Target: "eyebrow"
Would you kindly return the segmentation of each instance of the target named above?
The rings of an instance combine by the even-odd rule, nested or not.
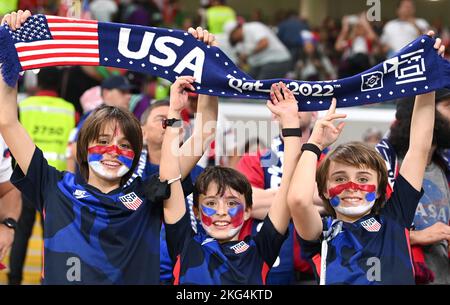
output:
[[[332,173],[331,176],[339,175],[344,174],[344,175],[348,174],[344,171],[339,171]],[[357,174],[365,174],[373,176],[371,175],[373,174],[367,171],[358,171]]]
[[[235,196],[227,196],[223,198],[228,199],[238,199],[239,201],[239,198]],[[220,197],[217,196],[208,196],[203,199],[216,199]]]

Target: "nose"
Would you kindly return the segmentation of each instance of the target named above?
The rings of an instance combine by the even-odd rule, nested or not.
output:
[[[227,214],[227,210],[224,203],[222,202],[220,203],[219,203],[217,211],[217,215],[222,216],[226,215]]]

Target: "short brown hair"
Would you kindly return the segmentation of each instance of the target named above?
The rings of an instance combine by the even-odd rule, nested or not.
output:
[[[251,185],[246,177],[242,174],[234,169],[220,166],[209,166],[197,178],[195,184],[193,194],[194,206],[198,208],[200,194],[206,194],[209,186],[212,182],[216,183],[218,188],[217,193],[221,196],[223,196],[228,187],[242,194],[243,194],[246,202],[246,208],[252,208],[252,190]]]
[[[385,162],[377,151],[373,148],[364,143],[355,141],[340,145],[330,153],[321,162],[317,172],[316,177],[319,195],[325,201],[325,207],[328,213],[336,217],[335,211],[323,194],[327,192],[327,183],[330,165],[332,161],[360,168],[368,168],[377,172],[378,176],[378,184],[377,193],[380,195],[371,211],[378,214],[384,203],[386,198],[386,189],[388,181],[387,170]]]
[[[141,125],[144,126],[147,122],[148,117],[149,117],[151,112],[156,108],[163,106],[170,106],[170,101],[166,99],[162,99],[164,100],[155,100],[151,102],[149,107],[145,110],[141,116],[140,121],[141,121]]]
[[[80,130],[77,141],[77,160],[81,174],[86,181],[88,181],[89,175],[89,167],[87,159],[89,143],[96,140],[106,124],[112,122],[117,122],[119,125],[125,137],[130,143],[132,149],[135,155],[133,161],[130,171],[121,178],[121,185],[130,178],[139,160],[143,145],[143,141],[141,128],[139,122],[131,112],[113,106],[101,105],[88,116]]]

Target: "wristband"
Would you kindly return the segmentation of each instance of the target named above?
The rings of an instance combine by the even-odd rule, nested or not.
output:
[[[301,128],[283,128],[282,131],[282,136],[285,137],[295,136],[296,137],[302,137],[302,132]]]
[[[167,182],[168,186],[169,185],[179,180],[181,180],[182,177],[181,173],[179,176],[173,179],[169,179]]]
[[[314,144],[310,143],[304,143],[302,146],[301,150],[302,152],[306,150],[315,153],[317,155],[317,159],[319,160],[322,153],[322,152],[318,146]]]

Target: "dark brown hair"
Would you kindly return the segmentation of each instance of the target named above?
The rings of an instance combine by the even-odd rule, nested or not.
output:
[[[386,164],[379,153],[373,148],[362,142],[350,142],[345,144],[340,145],[330,153],[321,162],[317,172],[316,177],[319,195],[325,202],[325,207],[328,213],[336,217],[334,209],[324,195],[327,191],[327,184],[330,165],[332,161],[360,168],[368,168],[377,172],[378,178],[378,184],[377,193],[380,195],[372,209],[372,212],[378,214],[384,203],[386,198],[386,189],[388,181]]]
[[[239,193],[244,195],[246,208],[252,208],[252,190],[251,185],[246,177],[239,172],[231,168],[219,166],[209,166],[197,178],[195,184],[193,193],[194,207],[198,207],[200,194],[206,195],[209,186],[212,182],[216,183],[218,188],[216,196],[217,195],[223,196],[227,188],[233,189]]]
[[[88,181],[89,175],[89,167],[87,158],[89,143],[95,141],[108,123],[115,122],[119,125],[125,137],[130,143],[132,149],[135,155],[133,161],[130,171],[121,178],[121,185],[130,178],[139,160],[143,145],[142,131],[139,122],[131,112],[113,106],[101,105],[88,116],[79,132],[77,143],[77,160],[81,174],[86,181]]]

